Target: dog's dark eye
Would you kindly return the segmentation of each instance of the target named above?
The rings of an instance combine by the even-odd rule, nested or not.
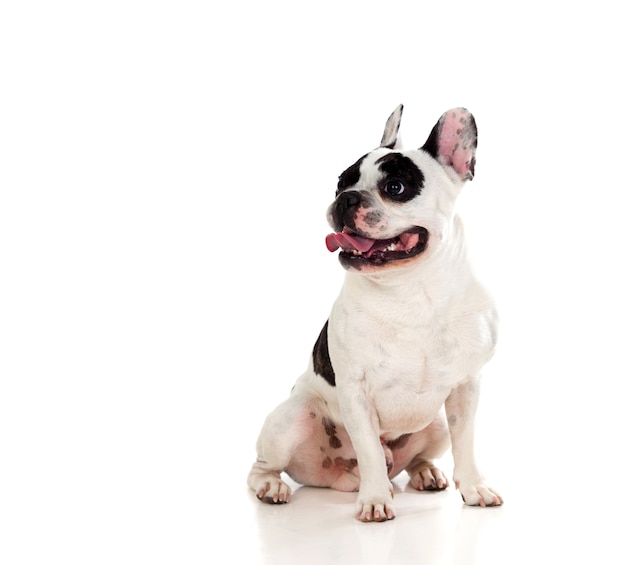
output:
[[[383,187],[385,192],[391,196],[398,196],[402,194],[405,190],[404,185],[400,181],[396,180],[388,180]]]

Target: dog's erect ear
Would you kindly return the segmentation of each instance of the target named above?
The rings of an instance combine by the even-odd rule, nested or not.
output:
[[[477,128],[474,118],[470,112],[464,108],[454,108],[443,114],[433,129],[428,139],[422,148],[445,166],[451,166],[462,180],[472,180],[474,176],[475,156],[477,145]]]
[[[399,148],[400,143],[399,142],[398,133],[402,116],[403,106],[401,103],[388,118],[381,141],[380,146],[391,149]]]

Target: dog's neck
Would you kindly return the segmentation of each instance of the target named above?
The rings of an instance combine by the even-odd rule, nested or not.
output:
[[[462,222],[456,215],[446,227],[445,233],[434,235],[439,241],[433,242],[432,248],[425,253],[423,257],[403,267],[365,274],[352,271],[346,273],[345,287],[350,288],[359,288],[367,291],[368,295],[384,294],[388,296],[396,295],[404,298],[414,293],[445,294],[452,292],[452,289],[463,289],[463,277],[468,278],[468,285],[472,276],[472,271],[468,260]]]

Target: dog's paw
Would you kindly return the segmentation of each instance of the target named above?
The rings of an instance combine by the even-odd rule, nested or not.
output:
[[[283,504],[289,502],[291,498],[291,488],[282,480],[274,475],[268,474],[258,478],[257,483],[255,486],[256,497],[263,502],[271,504]]]
[[[439,469],[430,461],[424,461],[416,467],[411,469],[410,473],[410,482],[413,487],[419,491],[438,491],[446,489],[449,485],[449,483],[443,472]]]
[[[504,501],[501,495],[481,481],[476,484],[469,484],[469,485],[457,482],[457,488],[460,492],[463,499],[466,505],[483,507],[498,506],[502,505]]]
[[[360,491],[357,501],[357,507],[356,518],[363,522],[382,522],[395,519],[395,511],[391,502],[394,495],[392,486],[389,484],[389,489],[378,494],[371,492]]]

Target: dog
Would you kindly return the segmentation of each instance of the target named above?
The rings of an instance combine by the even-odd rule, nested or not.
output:
[[[248,485],[261,501],[278,504],[290,502],[291,488],[280,478],[283,471],[299,484],[357,492],[356,518],[364,522],[394,519],[392,479],[404,470],[417,491],[446,489],[450,483],[433,462],[451,448],[454,463],[453,480],[467,506],[500,506],[503,497],[487,484],[475,461],[473,443],[481,367],[492,357],[497,339],[497,313],[489,295],[475,279],[469,263],[461,220],[455,213],[455,202],[465,182],[474,179],[477,130],[473,115],[464,108],[454,108],[441,115],[421,149],[401,149],[398,135],[403,109],[401,104],[388,118],[379,147],[361,157],[339,176],[335,198],[326,215],[333,232],[325,238],[329,252],[340,250],[339,261],[346,271],[343,287],[314,346],[307,370],[297,380],[288,398],[267,416],[257,442],[257,458],[248,476]]]

